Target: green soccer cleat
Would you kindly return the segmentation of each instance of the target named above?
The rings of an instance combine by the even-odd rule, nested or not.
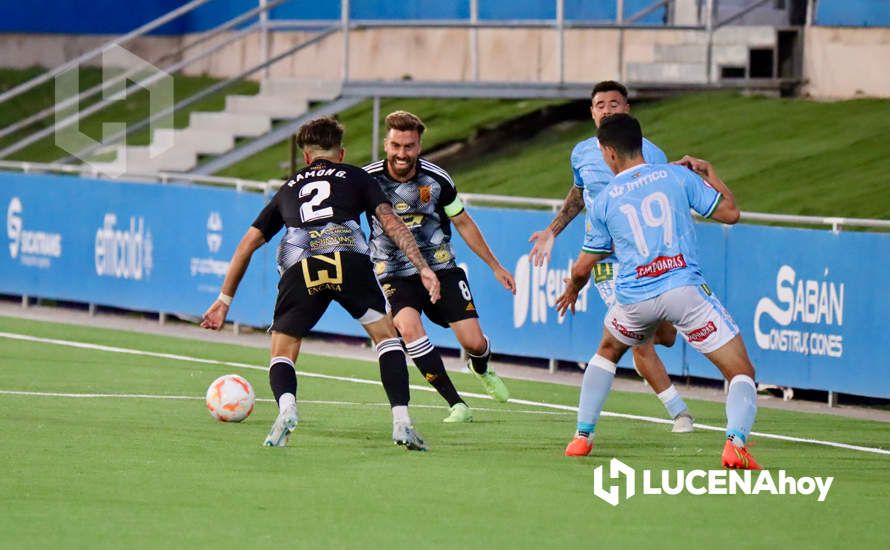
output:
[[[509,391],[502,379],[489,367],[485,373],[480,375],[472,367],[471,362],[468,362],[470,371],[480,380],[486,392],[496,401],[503,403],[507,402],[509,398]]]
[[[445,423],[467,423],[473,421],[473,415],[471,409],[464,403],[457,403],[450,408],[451,413],[442,421]]]

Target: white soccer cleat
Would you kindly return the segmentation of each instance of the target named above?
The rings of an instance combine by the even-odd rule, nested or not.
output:
[[[286,445],[290,435],[296,427],[298,423],[298,419],[296,405],[290,405],[280,412],[264,442],[263,445],[269,447],[283,447]]]
[[[426,451],[427,447],[423,440],[410,424],[402,422],[393,423],[393,442],[397,445],[405,447],[407,450]]]
[[[694,419],[688,411],[684,411],[674,418],[672,430],[673,433],[692,433],[694,430]]]

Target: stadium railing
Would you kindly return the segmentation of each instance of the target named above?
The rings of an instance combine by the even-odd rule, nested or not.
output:
[[[259,192],[266,195],[278,189],[284,182],[280,180],[260,181],[246,179],[190,173],[166,172],[155,172],[142,174],[127,174],[126,181],[137,180],[165,184],[169,183],[200,184],[234,188],[239,191],[246,190]],[[880,229],[890,229],[890,220],[828,216],[811,216],[750,212],[742,211],[741,221],[799,225],[830,226],[835,233],[845,227],[858,227]],[[25,173],[58,173],[104,179],[117,179],[117,177],[107,174],[88,165],[75,165],[55,163],[42,163],[0,160],[0,171],[9,171]],[[559,210],[563,203],[561,199],[555,199],[488,194],[468,193],[459,193],[466,205],[496,205],[540,209]]]

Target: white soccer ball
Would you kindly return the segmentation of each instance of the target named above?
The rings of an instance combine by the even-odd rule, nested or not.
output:
[[[213,381],[207,390],[206,399],[206,405],[211,415],[218,420],[224,422],[239,422],[248,417],[254,408],[255,400],[255,393],[250,383],[240,375],[229,374],[220,377]]]

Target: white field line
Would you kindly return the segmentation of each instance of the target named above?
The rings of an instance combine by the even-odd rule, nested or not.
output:
[[[110,393],[81,393],[59,392],[42,392],[18,390],[0,390],[0,395],[65,398],[95,399],[108,398],[131,399],[166,400],[187,400],[204,401],[204,397],[197,396],[175,395],[132,394]],[[299,405],[307,404],[366,407],[389,407],[389,403],[379,402],[357,402],[322,400],[311,400],[299,399]],[[515,409],[473,407],[472,411],[499,412],[539,415],[567,415],[571,412]],[[411,404],[411,408],[436,409],[445,409],[443,405],[433,405]],[[264,398],[256,398],[257,402],[275,403],[273,399]]]
[[[242,363],[214,360],[181,355],[139,350],[72,341],[43,338],[15,333],[0,332],[0,338],[16,340],[117,353],[160,358],[212,365],[219,365],[256,370],[267,371],[269,368]],[[817,445],[890,456],[890,450],[828,441],[751,431],[752,435],[762,438]],[[372,385],[382,385],[379,381],[349,377],[336,376],[302,371],[297,371],[298,375],[308,377]],[[511,398],[510,403],[526,405],[562,411],[576,412],[578,407],[551,403]],[[601,415],[645,422],[663,424],[673,423],[668,419],[603,411]],[[722,432],[726,428],[696,423],[695,427],[699,429]],[[410,385],[412,390],[434,392],[433,387]],[[465,392],[463,395],[484,399],[491,399],[489,395]]]

